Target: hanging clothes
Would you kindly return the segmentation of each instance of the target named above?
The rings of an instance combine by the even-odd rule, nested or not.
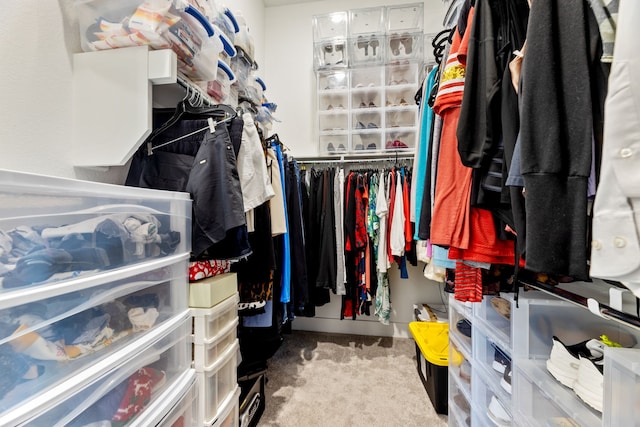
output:
[[[539,0],[532,2],[527,37],[527,50],[522,70],[521,148],[521,164],[526,193],[526,267],[534,271],[567,275],[579,278],[587,278],[588,236],[588,184],[593,156],[592,137],[601,142],[600,130],[602,103],[606,90],[607,76],[600,60],[602,53],[598,25],[586,2],[579,0],[554,1],[550,0]]]
[[[286,193],[284,195],[283,200],[285,224],[287,224],[287,231],[283,234],[282,245],[282,264],[281,291],[280,302],[286,304],[290,302],[291,282],[291,254],[289,236],[287,205]],[[280,145],[274,143],[272,146],[274,149],[277,160],[278,168],[280,172],[280,182],[282,190],[286,190],[286,186],[283,155]],[[285,322],[287,318],[285,315]]]
[[[244,213],[243,198],[236,162],[235,146],[240,147],[244,122],[239,116],[229,122],[217,124],[214,134],[206,130],[166,146],[154,149],[153,155],[148,155],[146,143],[142,145],[134,157],[126,181],[126,185],[165,190],[189,192],[192,197],[192,260],[227,259],[238,259],[248,256],[251,252]],[[208,126],[206,120],[182,120],[162,134],[168,141],[204,128]],[[154,116],[154,123],[158,125],[165,122],[172,113],[158,112]]]

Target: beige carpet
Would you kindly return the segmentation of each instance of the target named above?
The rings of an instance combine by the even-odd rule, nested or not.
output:
[[[330,334],[294,331],[292,335],[285,335],[285,341],[268,364],[268,382],[266,386],[266,409],[257,426],[300,427],[351,427],[355,426],[378,427],[446,427],[447,417],[436,414],[416,370],[414,342],[410,339]]]

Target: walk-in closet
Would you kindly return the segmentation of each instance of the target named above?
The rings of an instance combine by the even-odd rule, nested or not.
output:
[[[628,427],[640,425],[640,188],[636,150],[640,150],[640,54],[636,48],[640,3],[628,0],[22,0],[3,7],[0,38],[0,308],[0,427],[371,427]]]

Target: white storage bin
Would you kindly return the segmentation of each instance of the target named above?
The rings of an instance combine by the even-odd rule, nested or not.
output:
[[[510,314],[513,306],[514,307],[512,294],[504,294],[499,298],[492,296],[484,296],[482,302],[474,306],[474,313],[475,317],[480,319],[487,327],[486,329],[500,340],[500,345],[506,348],[511,348],[511,321],[500,314],[494,306],[494,303],[499,309],[505,304],[508,308]]]
[[[410,61],[423,62],[424,36],[423,32],[414,32],[410,33],[406,32],[391,32],[386,37],[386,44],[383,50],[386,52],[386,62],[390,64],[402,64]]]
[[[348,120],[349,118],[345,111],[326,111],[319,115],[319,121],[320,131],[324,133],[326,132],[345,131],[348,129]]]
[[[321,71],[317,73],[318,89],[319,92],[326,91],[335,91],[346,90],[349,85],[349,73],[342,71]]]
[[[353,150],[358,151],[362,150],[371,151],[378,151],[382,149],[382,138],[383,132],[379,129],[368,129],[362,130],[358,129],[352,131],[353,145]]]
[[[573,391],[562,385],[547,372],[544,362],[538,362],[523,360],[518,360],[514,370],[512,382],[515,402],[517,406],[514,410],[516,420],[527,420],[529,425],[545,426],[553,418],[568,418],[573,420],[582,427],[597,427],[602,425],[601,415],[582,402]],[[616,424],[621,426],[626,424]]]
[[[395,6],[388,6],[386,9],[386,28],[388,33],[403,31],[422,31],[424,23],[424,3],[415,3],[413,4],[406,4]]]
[[[210,424],[219,418],[219,413],[225,402],[234,392],[237,388],[237,356],[239,345],[236,340],[236,343],[225,351],[213,365],[207,367],[201,372],[197,372],[199,385],[198,423]]]
[[[353,66],[373,66],[378,64],[382,64],[386,56],[386,39],[383,33],[372,33],[370,34],[364,34],[354,35],[348,38],[350,59],[349,63]]]
[[[221,329],[217,335],[200,343],[194,342],[193,347],[193,356],[194,366],[196,370],[201,371],[214,364],[218,357],[219,357],[232,345],[236,342],[237,334],[238,318],[236,317],[233,321],[229,323]]]
[[[475,319],[475,325],[473,335],[473,352],[474,358],[487,368],[491,376],[496,378],[499,381],[502,375],[493,369],[492,368],[497,348],[507,357],[511,360],[511,349],[503,345],[505,344],[489,337],[485,329],[478,327],[479,319]]]
[[[384,7],[372,7],[370,8],[363,8],[350,10],[348,11],[349,21],[349,34],[354,35],[369,33],[384,33],[385,28],[384,25]]]
[[[339,11],[341,12],[336,12],[319,15],[314,16],[312,22],[314,38],[314,41],[318,41],[339,38],[343,39],[347,37],[348,16],[346,11]]]
[[[144,344],[157,329],[161,330],[176,317],[186,313],[186,269],[188,254],[174,256],[174,265],[162,266],[169,258],[154,261],[159,267],[137,275],[113,281],[105,280],[110,277],[96,276],[94,280],[75,280],[5,292],[0,300],[0,314],[3,326],[0,338],[0,350],[4,358],[12,361],[0,379],[0,387],[3,391],[0,401],[0,418],[14,409],[26,406],[38,407],[31,400],[50,393],[67,383],[79,380],[78,372],[99,369],[109,369],[103,365],[117,354],[129,354],[131,349]],[[37,378],[27,381],[20,381],[25,369],[35,367],[43,372]]]
[[[472,349],[472,338],[463,334],[458,327],[459,322],[466,320],[474,327],[469,317],[465,316],[461,310],[465,310],[464,305],[458,302],[452,303],[453,298],[450,298],[450,303],[449,307],[450,311],[450,322],[449,335],[454,339],[457,346],[462,353],[469,359],[473,356]]]
[[[189,252],[191,236],[190,224],[191,203],[189,194],[120,186],[0,170],[0,233],[3,237],[3,247],[0,256],[0,297],[16,289],[98,275],[112,274],[116,270],[149,260]]]
[[[314,68],[317,70],[324,70],[338,68],[346,68],[349,64],[349,53],[350,47],[347,38],[339,38],[341,39],[328,40],[314,43]]]
[[[603,423],[604,427],[631,426],[640,426],[640,349],[632,349],[610,348],[606,347],[605,352],[604,381],[604,400]]]
[[[154,400],[171,388],[173,384],[189,367],[187,347],[189,321],[186,310],[182,315],[176,316],[147,335],[136,343],[94,363],[84,369],[77,369],[75,374],[62,383],[53,388],[41,390],[34,384],[25,389],[13,391],[22,393],[23,403],[11,412],[0,415],[0,425],[14,425],[25,423],[30,426],[50,426],[54,425],[79,426],[105,419],[130,422],[144,413],[145,408],[153,404]],[[131,406],[123,404],[127,398]],[[41,392],[34,395],[34,390]]]
[[[330,132],[322,133],[319,138],[320,148],[320,152],[324,154],[333,155],[338,155],[346,153],[350,148],[349,139],[349,135],[347,131],[342,132]]]
[[[491,417],[489,411],[492,399],[496,399],[505,410],[509,421],[505,420],[504,425],[509,425],[513,419],[511,403],[511,396],[506,393],[494,379],[490,377],[485,368],[481,366],[474,366],[472,378],[473,406],[478,409],[477,414],[478,419],[483,420],[484,424],[489,426],[494,425],[503,425],[491,421]]]
[[[450,380],[449,385],[450,389],[449,394],[448,409],[449,425],[451,425],[451,421],[454,421],[457,425],[470,427],[471,423],[471,406],[470,395],[465,393],[462,389],[459,388],[456,382]]]
[[[239,427],[239,398],[241,391],[239,387],[233,392],[223,404],[214,422],[204,425],[207,427]]]
[[[471,380],[473,368],[473,362],[469,355],[461,346],[457,341],[457,339],[450,334],[449,347],[449,362],[448,366],[449,372],[449,378],[454,380],[457,384],[457,388],[461,389],[466,396],[468,400],[470,400],[471,392]]]
[[[552,345],[552,336],[556,336],[565,344],[570,345],[590,339],[599,337],[604,334],[611,340],[619,343],[624,347],[632,347],[639,342],[636,332],[617,323],[609,321],[594,315],[582,307],[550,297],[539,292],[527,292],[519,298],[519,307],[512,312],[512,321],[529,327],[524,327],[513,336],[513,347],[515,356],[521,356],[526,358],[546,360],[549,356]]]
[[[215,306],[207,309],[199,308],[191,308],[191,312],[193,317],[193,327],[194,343],[199,344],[203,344],[216,338],[222,330],[237,319],[237,307],[239,300],[239,296],[236,292],[236,294],[226,299],[222,302]]]
[[[413,127],[417,125],[418,115],[418,110],[416,106],[410,106],[388,107],[386,110],[385,118],[386,128],[395,128],[400,127],[402,128]]]

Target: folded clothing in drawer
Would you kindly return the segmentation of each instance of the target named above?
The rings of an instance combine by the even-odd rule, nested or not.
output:
[[[50,409],[40,414],[36,410],[32,418],[27,421],[28,425],[36,427],[57,425],[74,426],[84,426],[94,423],[109,423],[114,426],[123,426],[142,416],[146,408],[155,400],[160,398],[178,382],[188,370],[188,361],[185,356],[187,338],[185,334],[189,327],[188,319],[177,319],[170,328],[152,343],[141,350],[138,356],[130,360],[114,361],[114,366],[107,374],[93,380],[89,385],[76,389],[61,384],[58,388],[62,400]]]
[[[68,224],[55,227],[45,226],[47,219],[38,224],[35,218],[23,218],[29,222],[11,229],[3,229],[3,221],[0,221],[0,285],[5,289],[68,279],[89,271],[98,272],[131,264],[151,258],[171,255],[178,247],[181,240],[181,232],[171,230],[155,214],[131,211],[126,213],[96,214],[87,219],[79,219],[85,217],[87,213],[70,214],[66,216]]]
[[[7,299],[14,296],[15,306],[0,309],[0,364],[3,373],[0,377],[0,412],[21,403],[23,398],[35,394],[34,389],[42,392],[64,381],[127,346],[131,345],[179,314],[186,313],[186,279],[185,275],[187,260],[186,255],[182,260],[168,267],[161,267],[139,275],[57,294],[51,288],[35,293],[16,292],[7,294]]]

